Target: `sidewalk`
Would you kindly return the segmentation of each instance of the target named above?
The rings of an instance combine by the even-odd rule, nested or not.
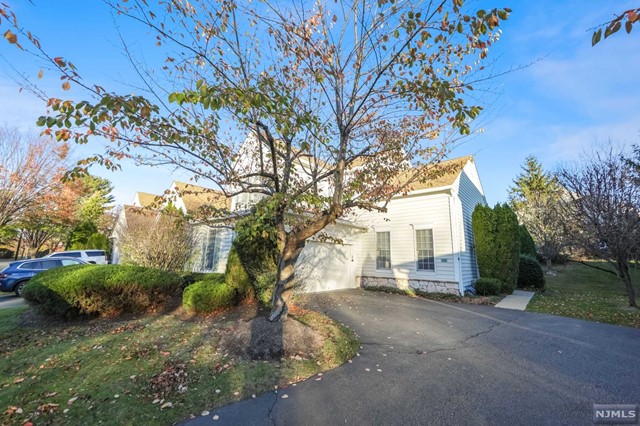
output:
[[[512,294],[506,297],[501,301],[494,306],[500,308],[517,310],[524,311],[526,308],[529,302],[535,293],[527,291],[515,290]]]

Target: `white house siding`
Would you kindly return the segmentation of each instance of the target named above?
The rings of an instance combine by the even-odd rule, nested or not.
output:
[[[472,214],[477,204],[486,205],[486,201],[475,166],[471,161],[466,165],[457,181],[457,197],[455,201],[458,226],[461,236],[458,249],[460,254],[462,284],[465,289],[470,288],[478,277],[477,263],[474,248],[474,240],[472,226]]]
[[[387,213],[365,212],[357,212],[357,223],[368,227],[369,231],[362,237],[363,253],[362,268],[359,275],[361,286],[366,287],[392,287],[405,288],[410,287],[418,290],[434,292],[459,293],[455,270],[449,203],[450,194],[447,190],[439,193],[424,194],[392,199],[387,208]],[[433,236],[435,263],[435,271],[417,271],[416,257],[415,229],[433,229]],[[390,231],[391,253],[391,269],[376,269],[376,232]]]

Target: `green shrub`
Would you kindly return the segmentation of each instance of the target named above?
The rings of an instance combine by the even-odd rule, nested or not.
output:
[[[480,275],[483,277],[493,277],[498,273],[494,270],[495,266],[495,252],[497,231],[496,226],[495,212],[489,206],[477,205],[472,215],[472,227],[474,235],[475,249]]]
[[[543,289],[545,284],[545,280],[542,268],[541,266],[535,258],[525,255],[521,255],[520,257],[518,281],[518,288],[530,288]]]
[[[502,283],[498,279],[490,278],[480,278],[476,280],[474,286],[477,294],[482,296],[497,295],[501,292],[502,287]]]
[[[222,274],[209,274],[205,278],[190,285],[184,290],[182,303],[184,308],[188,311],[198,313],[210,313],[225,308],[234,306],[241,300],[241,295],[238,288],[228,285],[225,281],[225,276]]]
[[[83,315],[99,315],[110,316],[126,313],[138,313],[152,311],[166,304],[172,297],[179,294],[183,280],[179,274],[142,267],[123,265],[81,265],[52,269],[41,273],[31,279],[24,291],[24,296],[27,301],[42,312],[62,317],[71,317]]]
[[[233,245],[237,252],[240,260],[249,277],[255,297],[265,306],[269,306],[274,285],[279,254],[277,243],[277,235],[274,218],[274,209],[278,201],[278,197],[274,196],[257,202],[250,215],[238,221],[235,228],[236,234]]]
[[[506,205],[497,204],[493,209],[486,206],[478,205],[472,215],[472,226],[474,234],[476,254],[481,278],[496,278],[503,283],[502,292],[510,294],[516,287],[519,263],[520,237],[516,214]]]
[[[519,225],[520,245],[520,253],[535,258],[537,257],[537,254],[534,240],[533,239],[525,225]]]
[[[245,297],[250,296],[253,291],[250,278],[245,267],[241,261],[239,255],[235,246],[232,246],[228,256],[225,273],[225,281],[228,286],[238,289],[240,296],[244,298]]]

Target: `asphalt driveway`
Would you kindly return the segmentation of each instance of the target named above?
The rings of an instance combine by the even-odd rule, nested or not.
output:
[[[483,306],[452,304],[359,290],[350,290],[308,296],[308,304],[351,327],[360,335],[362,350],[353,361],[323,375],[284,389],[223,407],[210,408],[210,415],[185,422],[190,425],[220,424],[239,425],[323,425],[342,424],[441,425],[474,424],[529,425],[550,424],[583,425],[592,423],[593,404],[640,404],[640,330],[532,313],[506,310]]]
[[[23,298],[15,295],[15,293],[0,293],[0,309],[18,307],[23,306],[26,304]]]

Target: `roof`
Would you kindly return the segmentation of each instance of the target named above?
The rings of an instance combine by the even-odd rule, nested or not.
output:
[[[149,207],[153,205],[160,196],[154,194],[143,192],[137,192],[136,194],[140,207]]]
[[[214,207],[213,208],[231,210],[231,198],[226,196],[223,192],[188,183],[174,181],[172,189],[177,191],[180,198],[183,202],[188,212],[192,212],[204,206]]]
[[[468,162],[473,162],[473,156],[465,156],[443,161],[433,165],[428,165],[423,167],[425,170],[425,175],[421,175],[415,182],[410,185],[412,190],[417,190],[452,186],[462,171],[463,169]]]
[[[159,211],[151,210],[147,208],[129,205],[124,205],[123,208],[124,215],[126,222],[126,226],[131,229],[135,229],[145,225],[153,221],[157,215]]]

